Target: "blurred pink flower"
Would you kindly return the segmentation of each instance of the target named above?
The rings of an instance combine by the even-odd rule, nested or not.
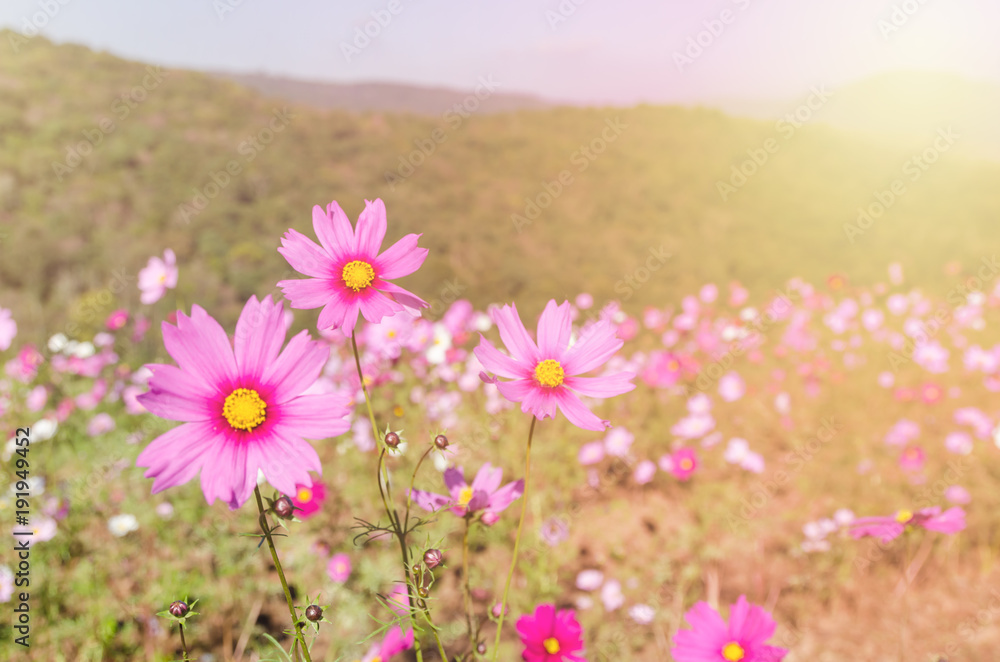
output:
[[[656,472],[656,464],[648,459],[639,463],[634,472],[634,479],[637,484],[644,485],[651,482]]]
[[[914,512],[907,510],[900,510],[893,516],[882,516],[858,518],[851,524],[851,535],[856,539],[867,536],[878,537],[883,544],[895,539],[909,526],[918,526],[931,531],[953,534],[965,529],[965,513],[962,508],[955,506],[942,513],[940,507],[935,506]]]
[[[347,581],[351,573],[352,565],[350,558],[346,553],[339,553],[334,555],[329,561],[327,565],[327,573],[330,579],[337,583],[343,583]]]
[[[150,305],[161,299],[168,289],[176,288],[178,277],[178,270],[176,266],[176,257],[173,251],[169,248],[165,250],[163,259],[156,256],[150,258],[146,267],[138,272],[138,286],[141,292],[140,300],[143,304]]]
[[[526,662],[586,662],[582,629],[573,610],[557,610],[553,604],[540,604],[532,615],[522,615],[517,621],[516,628],[524,648],[521,657]]]
[[[899,462],[900,467],[906,471],[920,471],[924,465],[926,457],[925,453],[922,448],[915,446],[910,446],[904,450],[900,457]]]
[[[95,437],[114,430],[116,425],[114,420],[108,413],[99,413],[92,418],[88,424],[87,428],[87,432],[90,436]]]
[[[698,459],[695,450],[690,448],[681,448],[673,453],[671,460],[672,460],[671,472],[678,480],[685,481],[689,479],[697,469],[698,465]]]
[[[325,485],[314,477],[310,484],[300,484],[296,486],[296,491],[292,494],[288,495],[296,509],[295,516],[303,520],[310,518],[318,512],[321,508],[326,496]]]
[[[971,500],[971,495],[964,487],[957,485],[947,487],[944,493],[945,498],[950,502],[955,504],[962,505],[968,504]]]
[[[720,397],[727,402],[733,402],[742,398],[746,390],[744,381],[738,373],[734,372],[730,372],[720,377],[718,389]]]
[[[17,323],[13,320],[11,311],[0,307],[0,351],[5,351],[10,347],[17,332]]]

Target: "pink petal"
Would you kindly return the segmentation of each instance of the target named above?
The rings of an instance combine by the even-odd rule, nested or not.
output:
[[[355,247],[357,252],[364,256],[370,256],[373,260],[378,254],[387,231],[387,221],[385,205],[381,199],[377,199],[373,202],[366,200],[366,207],[359,217],[355,235]]]
[[[324,306],[334,297],[332,281],[311,278],[292,280],[282,280],[276,284],[290,302],[291,307],[297,309],[312,309]]]
[[[576,395],[564,388],[553,389],[555,398],[558,403],[559,408],[570,422],[583,429],[598,431],[603,431],[610,427],[610,423],[601,419],[589,410]]]
[[[347,398],[334,394],[311,394],[298,396],[287,402],[278,406],[278,415],[281,424],[302,437],[316,440],[337,437],[351,428],[348,419]]]
[[[572,328],[570,303],[566,301],[561,305],[557,305],[555,300],[550,300],[541,314],[538,325],[538,346],[541,357],[559,359],[564,355],[569,343]]]
[[[424,262],[428,254],[428,249],[418,247],[417,243],[422,234],[408,234],[392,245],[374,260],[374,266],[381,279],[392,279],[407,276],[418,270]]]
[[[567,377],[564,382],[567,387],[580,394],[588,397],[605,398],[616,396],[633,390],[636,385],[630,381],[635,377],[634,373],[623,372],[612,375],[592,378],[580,377]]]
[[[202,421],[214,418],[218,414],[215,401],[221,394],[210,386],[198,380],[196,376],[185,372],[173,365],[147,364],[147,368],[154,373],[149,382],[150,391],[137,396],[137,400],[152,413],[168,420],[185,421]]]
[[[333,278],[338,275],[333,268],[334,261],[331,255],[320,246],[301,233],[293,229],[288,229],[281,239],[282,246],[276,250],[288,261],[290,266],[298,272],[305,275],[318,278]]]
[[[360,311],[366,320],[375,324],[379,323],[385,317],[389,317],[402,310],[401,306],[376,290],[370,288],[359,294],[357,298],[360,307]]]
[[[623,346],[624,342],[616,337],[614,328],[608,321],[600,321],[591,327],[564,355],[563,367],[567,375],[573,376],[590,372],[606,362]]]
[[[470,486],[475,491],[483,491],[491,494],[499,488],[502,478],[503,470],[499,467],[493,467],[490,463],[485,463],[477,473]]]
[[[266,368],[274,363],[278,356],[285,339],[286,331],[284,323],[283,305],[274,303],[269,295],[260,303],[254,295],[246,304],[237,322],[234,339],[234,350],[237,365],[242,379],[254,383],[259,382]]]
[[[232,348],[227,335],[219,323],[208,315],[200,306],[194,305],[191,317],[179,312],[177,316],[178,327],[165,323],[162,327],[164,343],[168,352],[182,370],[200,376],[205,382],[222,391],[230,391],[237,380],[237,370]]]
[[[266,367],[261,382],[270,392],[270,397],[276,403],[284,403],[300,394],[315,383],[329,355],[329,348],[318,342],[311,340],[308,331],[303,331],[292,338],[276,360]]]
[[[493,318],[498,327],[503,342],[512,356],[517,360],[532,366],[536,365],[541,359],[539,350],[530,337],[520,319],[515,305],[499,307],[493,311]]]
[[[422,308],[428,308],[429,304],[427,302],[401,287],[393,283],[386,281],[379,281],[377,289],[389,295],[391,299],[409,308],[416,310]]]
[[[336,201],[332,201],[327,207],[326,213],[318,204],[313,209],[313,228],[320,242],[327,252],[339,262],[348,255],[354,252],[355,241],[353,228],[349,219]]]
[[[184,484],[194,478],[202,468],[209,453],[216,446],[224,442],[224,436],[215,431],[213,422],[185,423],[155,438],[138,456],[135,466],[148,468],[144,475],[148,478],[154,478],[153,493]]]

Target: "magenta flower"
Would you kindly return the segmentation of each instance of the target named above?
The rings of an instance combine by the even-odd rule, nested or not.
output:
[[[482,336],[474,353],[486,370],[512,381],[495,381],[502,395],[510,401],[521,403],[523,412],[530,413],[541,419],[554,416],[557,406],[571,423],[584,429],[602,431],[610,427],[610,422],[600,419],[585,406],[577,394],[599,398],[605,398],[623,394],[635,388],[631,380],[635,374],[627,372],[591,378],[577,376],[596,369],[610,359],[623,345],[623,341],[617,338],[612,323],[604,319],[587,328],[574,344],[570,344],[572,329],[572,308],[568,302],[558,305],[551,299],[538,321],[538,345],[532,340],[520,319],[515,306],[504,306],[493,311],[492,317],[511,356],[504,355]]]
[[[340,329],[346,337],[352,335],[360,312],[368,322],[379,323],[382,319],[408,308],[428,307],[428,303],[388,280],[413,274],[423,263],[429,250],[416,246],[420,235],[410,233],[380,254],[387,228],[386,209],[381,199],[372,202],[366,200],[366,208],[359,217],[356,231],[336,201],[329,203],[326,212],[318,205],[313,208],[313,226],[320,245],[293,229],[289,229],[282,238],[282,246],[278,250],[295,270],[311,278],[295,280],[285,280],[278,283],[293,308],[304,309],[322,308],[318,322],[318,329]]]
[[[106,328],[113,331],[121,329],[128,322],[129,314],[127,310],[121,309],[112,312],[105,321]]]
[[[17,333],[17,325],[15,321],[12,317],[11,311],[0,307],[0,351],[4,351],[8,349]]]
[[[448,468],[444,473],[444,482],[450,493],[448,496],[412,489],[413,502],[427,511],[434,512],[443,508],[450,508],[451,512],[460,517],[481,512],[483,524],[490,526],[498,520],[499,514],[524,493],[524,480],[514,481],[501,487],[503,470],[486,463],[480,469],[470,485],[465,481],[463,468],[459,467]]]
[[[362,660],[362,662],[388,662],[391,658],[399,653],[412,647],[414,643],[414,637],[413,630],[409,629],[405,635],[405,637],[400,626],[395,626],[388,631],[382,641],[377,643],[373,644]]]
[[[883,544],[897,538],[907,527],[918,526],[930,531],[952,534],[962,531],[966,526],[964,510],[957,506],[950,508],[942,513],[940,507],[935,506],[919,510],[915,513],[908,510],[900,510],[893,516],[882,516],[858,518],[852,522],[850,531],[855,540],[867,536],[878,537]]]
[[[777,624],[764,608],[749,604],[742,594],[736,604],[732,605],[728,624],[705,602],[699,602],[684,615],[692,629],[678,630],[674,638],[674,646],[671,653],[678,662],[779,662],[789,653],[786,649],[765,645],[766,641],[773,636]]]
[[[685,481],[689,479],[697,469],[698,465],[697,453],[692,448],[681,448],[671,455],[670,471],[678,480]]]
[[[149,259],[146,267],[138,272],[138,286],[142,293],[140,299],[143,304],[152,304],[159,300],[165,293],[167,289],[172,289],[176,287],[178,278],[178,270],[176,266],[176,257],[172,249],[165,249],[163,260],[155,256]]]
[[[329,347],[310,339],[306,330],[293,337],[282,352],[285,335],[282,305],[252,297],[244,308],[236,326],[234,347],[222,327],[199,306],[194,306],[191,317],[179,312],[176,327],[166,322],[162,327],[165,347],[178,365],[151,365],[150,390],[137,398],[154,415],[184,423],[153,440],[137,458],[137,466],[148,468],[144,476],[154,478],[153,493],[188,482],[201,471],[201,487],[209,504],[220,498],[235,509],[245,503],[256,486],[259,469],[275,490],[294,495],[297,485],[311,484],[310,472],[323,473],[316,450],[302,437],[321,439],[339,435],[348,429],[346,399],[334,394],[302,394],[315,382],[328,358]]]
[[[317,480],[313,480],[307,484],[300,484],[296,486],[296,491],[289,496],[296,509],[295,513],[298,518],[304,520],[314,515],[319,511],[326,496],[325,487],[323,483]]]
[[[345,553],[338,553],[333,556],[328,563],[327,568],[327,573],[331,580],[337,583],[345,583],[351,574],[352,566],[349,556]]]
[[[527,662],[585,662],[582,629],[573,610],[556,610],[553,604],[540,604],[532,615],[524,615],[519,618],[516,627],[525,649],[522,653],[522,658]]]

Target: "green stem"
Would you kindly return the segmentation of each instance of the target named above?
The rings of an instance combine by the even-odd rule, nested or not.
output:
[[[275,547],[267,521],[259,487],[255,486],[254,491],[259,511],[259,523],[266,539],[276,568],[279,576],[289,609],[295,631],[296,641],[301,648],[307,662],[312,662],[309,651],[305,644],[300,624],[289,588],[280,562]]]
[[[516,535],[512,559],[505,586],[501,604],[501,611],[498,622],[493,653],[493,662],[497,662],[504,618],[507,610],[507,599],[509,590],[516,564],[528,498],[531,444],[537,418],[533,416],[527,441],[526,452],[524,482],[524,491],[522,495],[522,507]]]
[[[417,603],[409,563],[409,557],[405,533],[400,524],[398,514],[394,512],[390,505],[391,494],[387,467],[383,464],[386,450],[375,419],[370,397],[364,378],[355,334],[352,330],[351,341],[357,371],[362,388],[374,436],[381,449],[378,461],[377,480],[384,507],[394,533],[400,544],[401,554],[407,588],[408,604],[411,626],[414,631],[414,646],[418,662],[424,662],[419,638],[415,627]],[[383,479],[385,486],[383,491]]]
[[[412,499],[412,495],[417,474],[421,465],[434,447],[432,444],[424,453],[419,460],[414,469],[411,479],[410,487],[408,492],[403,527],[404,534],[409,530],[409,516]]]
[[[184,635],[184,628],[183,623],[179,623],[180,631],[180,636],[182,643],[182,647],[184,655],[183,660],[186,662],[189,660],[189,655]]]
[[[468,634],[472,653],[474,656],[476,648],[475,633],[472,626],[473,615],[469,571],[468,557],[469,551],[468,539],[471,526],[471,518],[467,514],[465,518],[465,529],[463,537],[462,565],[463,569],[464,586],[463,588]]]

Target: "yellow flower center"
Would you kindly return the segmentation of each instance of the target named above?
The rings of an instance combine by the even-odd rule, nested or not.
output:
[[[395,406],[393,410],[393,414],[397,417],[402,417],[405,413],[403,408],[401,406],[397,405],[398,406]]]
[[[473,491],[470,486],[466,486],[461,489],[458,501],[458,505],[463,506],[467,506],[471,500],[473,496]]]
[[[690,458],[685,458],[680,461],[680,466],[682,470],[687,471],[693,468],[693,462]]]
[[[372,659],[370,662],[382,662],[382,657],[377,655],[373,658]]]
[[[366,288],[373,282],[375,275],[373,267],[367,262],[355,260],[348,263],[343,267],[342,276],[342,280],[346,286],[356,292]]]
[[[551,359],[546,359],[537,364],[535,371],[535,377],[539,384],[545,387],[552,388],[560,386],[564,380],[564,371],[561,365],[558,361]]]
[[[678,370],[680,366],[679,367],[679,363],[675,360],[672,360],[668,362],[667,366],[669,371],[673,372]]]
[[[303,503],[307,503],[312,500],[313,495],[312,491],[307,488],[301,488],[297,494],[297,500]]]
[[[233,429],[251,431],[265,421],[267,404],[261,398],[257,391],[250,389],[240,388],[233,391],[225,400],[223,411],[224,416]]]
[[[545,650],[550,654],[557,654],[560,652],[560,648],[558,640],[554,638],[547,638],[543,643]]]
[[[736,662],[744,658],[744,649],[736,642],[730,642],[723,647],[722,654],[727,661]]]
[[[903,510],[898,511],[895,518],[897,522],[905,524],[910,521],[913,517],[912,511],[903,509]]]

